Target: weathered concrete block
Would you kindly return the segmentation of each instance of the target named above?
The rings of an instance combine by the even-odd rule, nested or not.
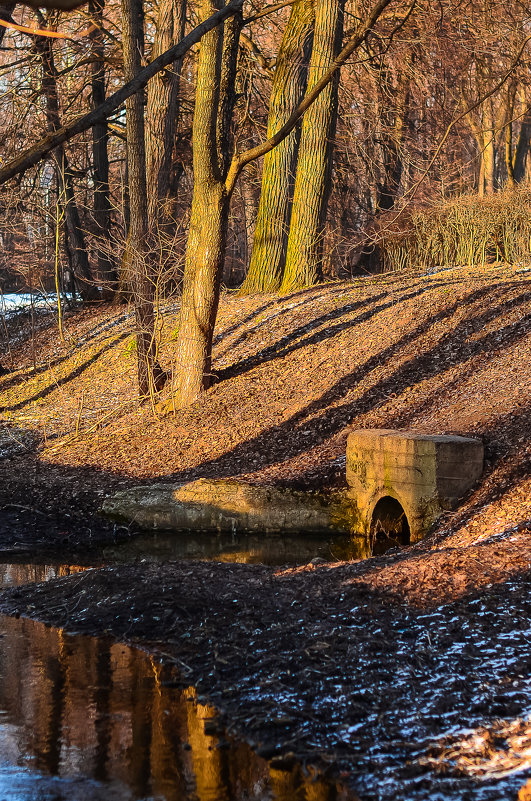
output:
[[[299,491],[286,488],[255,486],[240,481],[223,479],[215,480],[200,479],[186,484],[176,485],[162,484],[138,487],[116,493],[104,502],[102,512],[113,519],[135,523],[144,528],[161,530],[254,533],[321,533],[350,531],[350,500],[345,493],[329,494]]]
[[[384,498],[396,499],[405,512],[410,533],[410,541],[414,542],[424,537],[436,519],[443,511],[456,508],[459,499],[473,487],[483,472],[484,450],[482,441],[457,436],[427,435],[382,429],[367,429],[353,432],[348,436],[346,465],[348,485],[354,508],[355,528],[362,533],[369,534],[376,505]]]

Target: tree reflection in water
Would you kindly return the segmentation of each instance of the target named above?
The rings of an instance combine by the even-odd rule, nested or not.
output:
[[[68,635],[30,620],[0,618],[0,664],[0,797],[9,801],[67,799],[103,799],[107,801],[152,798],[168,801],[237,801],[241,799],[275,799],[279,801],[336,801],[349,798],[346,792],[321,781],[312,781],[297,767],[290,771],[273,770],[245,744],[229,741],[204,723],[216,715],[213,709],[198,702],[194,688],[177,688],[174,673],[142,652],[104,639]]]

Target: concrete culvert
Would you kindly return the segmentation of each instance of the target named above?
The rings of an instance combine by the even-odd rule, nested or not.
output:
[[[408,545],[410,541],[410,527],[404,510],[399,501],[390,496],[385,496],[377,502],[372,515],[370,527],[370,542],[373,553],[383,552],[393,545]]]

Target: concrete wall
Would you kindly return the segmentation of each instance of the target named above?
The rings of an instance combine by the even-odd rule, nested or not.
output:
[[[454,436],[427,435],[382,429],[367,429],[353,432],[348,436],[347,451],[347,481],[352,502],[356,529],[365,534],[369,533],[374,508],[382,497],[389,496],[396,499],[405,511],[411,531],[411,541],[415,542],[425,536],[436,519],[443,511],[455,508],[460,498],[474,486],[483,471],[484,449],[479,440]]]

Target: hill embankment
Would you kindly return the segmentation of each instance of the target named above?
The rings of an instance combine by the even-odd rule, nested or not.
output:
[[[0,379],[2,415],[0,474],[0,549],[33,555],[59,549],[63,562],[130,530],[116,530],[96,514],[103,498],[117,489],[149,481],[241,476],[258,483],[327,488],[343,485],[346,437],[352,428],[381,427],[475,436],[484,440],[487,456],[484,477],[456,511],[441,518],[430,535],[419,544],[364,561],[307,564],[291,569],[242,564],[137,561],[1,592],[2,613],[29,615],[64,629],[140,643],[174,666],[218,708],[224,724],[254,744],[263,756],[315,765],[348,783],[362,799],[390,797],[407,800],[527,798],[530,785],[529,666],[530,662],[529,609],[531,490],[530,416],[531,272],[506,268],[478,271],[448,270],[432,275],[394,275],[323,286],[283,298],[223,296],[218,323],[214,359],[217,382],[195,406],[160,419],[149,405],[139,408],[135,395],[132,314],[124,308],[84,309],[66,317],[64,345],[52,319],[43,320],[33,337],[26,325],[8,354],[12,371]],[[161,316],[161,362],[171,371],[178,309],[166,305]]]
[[[0,378],[0,415],[4,453],[11,457],[0,462],[4,481],[3,499],[24,523],[25,506],[51,517],[60,512],[60,528],[69,542],[78,539],[64,514],[86,519],[110,490],[155,479],[177,482],[196,478],[242,476],[254,482],[307,487],[340,486],[343,482],[347,432],[358,427],[379,427],[480,437],[486,445],[487,461],[483,481],[457,511],[442,520],[430,541],[458,546],[531,520],[531,458],[530,437],[531,273],[523,269],[496,267],[488,269],[452,269],[428,275],[394,274],[320,286],[287,297],[223,295],[216,330],[213,366],[216,383],[195,406],[160,419],[150,404],[140,408],[136,399],[133,313],[124,307],[85,308],[66,315],[63,343],[53,317],[44,318],[38,327],[23,326],[2,359],[12,372]],[[169,372],[177,370],[173,358],[179,306],[161,304],[160,327],[160,360]],[[91,525],[95,538],[100,527]]]

